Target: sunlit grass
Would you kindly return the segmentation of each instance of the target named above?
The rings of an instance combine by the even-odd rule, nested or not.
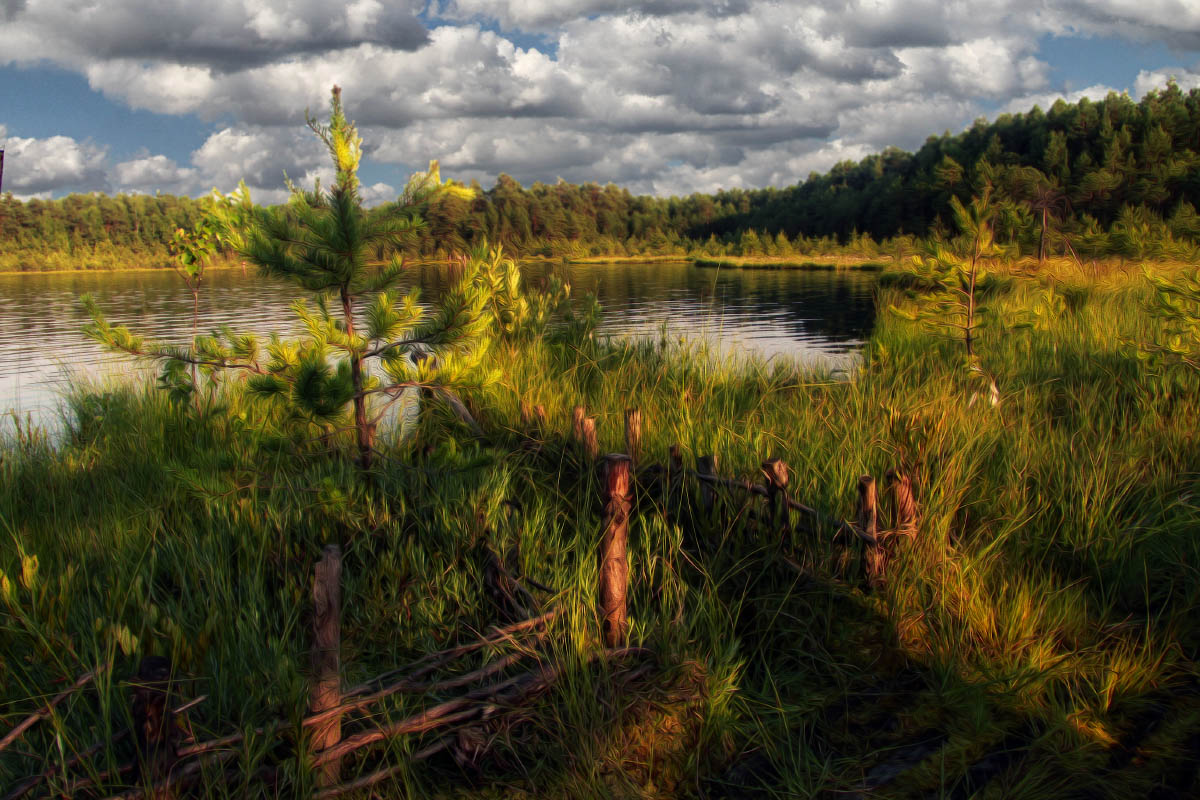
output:
[[[1016,748],[1019,754],[978,779],[987,797],[1124,796],[1194,780],[1183,768],[1199,725],[1195,692],[1200,511],[1196,498],[1200,393],[1196,376],[1141,361],[1134,346],[1153,332],[1140,271],[1055,264],[1040,274],[1027,264],[1005,269],[987,298],[997,321],[1019,318],[1052,282],[1067,296],[1064,312],[1029,328],[987,327],[978,343],[981,366],[998,387],[995,406],[965,368],[960,345],[883,312],[860,369],[848,383],[779,363],[721,363],[712,353],[655,342],[606,344],[582,338],[497,346],[490,354],[505,370],[501,384],[466,399],[490,438],[476,443],[449,416],[430,408],[416,433],[364,481],[344,453],[281,436],[264,410],[228,390],[204,416],[181,412],[150,388],[82,387],[71,396],[65,441],[28,435],[0,451],[0,565],[12,586],[0,612],[0,692],[7,729],[57,685],[100,663],[113,665],[93,691],[72,699],[0,758],[0,786],[37,769],[34,752],[56,763],[125,724],[126,680],[140,656],[166,654],[208,699],[191,717],[210,734],[301,715],[306,700],[310,574],[324,542],[339,541],[346,550],[343,660],[351,684],[483,630],[497,619],[484,588],[479,554],[485,542],[518,572],[550,587],[566,612],[543,647],[567,671],[524,723],[498,735],[474,778],[447,759],[413,764],[395,783],[414,795],[569,797],[745,794],[752,786],[781,797],[869,789],[878,797],[947,796],[983,758]],[[600,523],[597,478],[565,443],[572,407],[582,402],[596,418],[602,452],[623,450],[623,410],[643,411],[643,463],[663,462],[676,442],[690,466],[699,455],[718,454],[723,474],[750,478],[769,455],[787,460],[793,496],[838,518],[853,516],[857,477],[901,466],[912,476],[921,510],[919,535],[898,545],[882,588],[870,592],[858,575],[859,552],[824,527],[778,535],[739,495],[722,495],[711,520],[642,496],[631,526],[631,639],[656,651],[655,671],[629,684],[618,669],[586,664],[599,635],[594,608]],[[524,447],[521,404],[545,406],[551,431],[540,453]],[[921,301],[893,282],[879,289],[880,310]],[[238,763],[243,777],[274,756],[256,739]],[[240,796],[267,788],[212,778],[211,796]],[[284,795],[311,784],[293,759],[280,777]],[[389,705],[393,715],[420,709],[422,697],[403,697]],[[389,762],[401,762],[421,741],[391,744]],[[114,766],[131,752],[117,745],[100,758]]]

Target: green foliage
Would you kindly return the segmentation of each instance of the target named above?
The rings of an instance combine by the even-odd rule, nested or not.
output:
[[[298,434],[319,433],[325,437],[344,427],[354,432],[360,465],[371,466],[376,426],[406,389],[428,388],[455,404],[454,390],[487,385],[496,376],[478,368],[491,334],[488,310],[492,285],[480,276],[489,263],[481,252],[467,262],[464,274],[431,311],[420,307],[416,289],[401,299],[394,288],[404,269],[398,249],[423,224],[418,209],[442,194],[464,195],[465,189],[441,182],[436,163],[409,182],[409,206],[385,217],[369,215],[361,204],[357,174],[362,142],[354,125],[345,116],[338,87],[334,89],[328,126],[309,119],[309,126],[328,148],[338,178],[330,189],[294,190],[288,205],[277,209],[254,207],[244,186],[231,197],[214,197],[212,213],[193,236],[179,235],[180,259],[199,265],[215,240],[237,245],[242,256],[268,275],[291,282],[313,295],[314,305],[298,300],[293,307],[305,330],[306,339],[288,343],[273,336],[266,348],[253,336],[225,330],[197,339],[192,351],[144,342],[124,328],[109,325],[92,300],[84,299],[93,320],[86,332],[108,347],[165,363],[159,381],[177,399],[196,391],[197,368],[209,379],[230,371],[247,377],[252,396],[279,404],[289,426]]]
[[[989,309],[980,302],[980,284],[988,279],[987,264],[1002,252],[995,242],[992,226],[997,212],[991,201],[991,187],[987,186],[982,194],[974,197],[966,207],[955,196],[951,200],[951,208],[962,235],[958,247],[936,241],[930,244],[925,254],[912,257],[910,271],[914,282],[928,289],[920,310],[914,312],[892,309],[910,320],[919,321],[945,335],[963,340],[968,360],[974,358],[974,345],[979,329],[987,322]]]

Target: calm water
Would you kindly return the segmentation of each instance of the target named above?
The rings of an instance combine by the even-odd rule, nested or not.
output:
[[[750,352],[838,369],[850,369],[873,323],[872,274],[823,271],[742,271],[703,269],[684,264],[571,265],[532,264],[522,268],[528,279],[536,281],[556,271],[572,283],[574,295],[595,291],[605,311],[599,332],[612,335],[659,337],[664,325],[671,337],[706,338],[725,352]],[[91,293],[113,323],[126,324],[149,338],[186,343],[191,333],[191,296],[173,272],[0,274],[0,413],[12,410],[52,425],[61,389],[69,376],[129,372],[129,360],[104,353],[79,332],[88,319],[76,301],[82,293]],[[296,330],[289,304],[300,294],[289,286],[233,270],[210,273],[201,291],[200,330],[230,323],[236,329],[262,333]],[[416,267],[409,281],[422,286],[427,299],[435,297],[445,284],[443,271],[435,267]]]

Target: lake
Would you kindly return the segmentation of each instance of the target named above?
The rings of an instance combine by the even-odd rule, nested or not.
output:
[[[521,266],[526,279],[537,282],[554,273],[569,281],[575,298],[594,291],[605,310],[598,334],[658,338],[664,329],[672,339],[707,340],[720,352],[734,357],[748,353],[842,371],[852,369],[874,322],[873,273],[852,271],[736,270],[698,268],[686,263],[630,263],[610,265],[561,265],[535,262]],[[71,375],[123,374],[132,370],[130,360],[104,352],[79,332],[89,319],[77,302],[80,294],[91,293],[114,324],[128,324],[134,331],[158,340],[186,343],[191,336],[192,298],[176,274],[168,271],[0,274],[0,410],[11,427],[11,410],[45,425],[54,425],[61,391]],[[302,293],[286,284],[236,270],[211,271],[202,286],[199,310],[201,331],[225,324],[262,334],[274,331],[295,332],[297,325],[288,305]],[[412,267],[406,285],[421,285],[426,299],[434,298],[446,286],[445,267],[422,265]]]

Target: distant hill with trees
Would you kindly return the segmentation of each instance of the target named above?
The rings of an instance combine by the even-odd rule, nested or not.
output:
[[[1049,109],[979,120],[965,132],[930,137],[915,154],[892,148],[855,162],[846,161],[787,188],[735,189],[665,198],[638,196],[614,185],[536,183],[526,188],[504,173],[490,190],[480,189],[472,201],[448,196],[430,206],[426,227],[413,246],[416,255],[435,257],[487,240],[524,256],[784,255],[828,252],[841,248],[868,252],[890,238],[938,236],[951,229],[951,197],[966,203],[987,182],[999,207],[997,239],[1029,255],[1072,251],[1082,257],[1190,257],[1200,240],[1200,90],[1183,91],[1173,83],[1136,101],[1115,93],[1100,101],[1057,102]],[[73,195],[57,201],[0,201],[0,270],[72,263],[80,266],[167,263],[166,243],[175,227],[188,225],[200,216],[203,201],[171,197]],[[374,208],[376,216],[396,212],[395,203]]]

